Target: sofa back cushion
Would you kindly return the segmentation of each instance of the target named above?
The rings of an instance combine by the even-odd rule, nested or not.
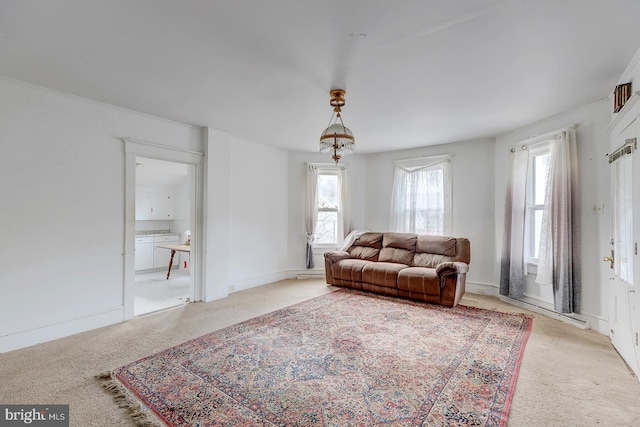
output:
[[[413,261],[416,245],[417,235],[410,233],[384,233],[382,244],[378,260],[382,262],[390,262],[411,265]]]
[[[355,258],[371,261],[378,261],[379,252],[382,246],[383,234],[379,233],[368,232],[361,235],[347,251]]]
[[[442,236],[425,235],[421,235],[417,237],[415,257],[413,259],[413,266],[427,267],[434,268],[439,264],[443,262],[463,262],[468,264],[470,261],[470,244],[468,239]]]

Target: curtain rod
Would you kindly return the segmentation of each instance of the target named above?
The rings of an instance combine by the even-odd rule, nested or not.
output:
[[[549,132],[547,132],[543,134],[538,135],[534,135],[523,140],[519,143],[527,143],[532,140],[534,140],[540,138],[546,138],[563,131],[565,130],[574,129],[577,125],[578,124],[573,124],[567,126],[561,127]]]
[[[509,150],[513,154],[519,145],[522,150],[526,149],[530,146],[535,145],[551,138],[564,131],[570,130],[576,128],[577,124],[573,124],[571,125],[565,126],[549,132],[543,134],[537,135],[532,136],[521,141],[513,144]]]
[[[332,163],[323,163],[309,162],[305,162],[305,165],[309,166],[313,166],[317,167],[326,168],[330,167],[331,168],[346,168],[348,165],[348,163],[342,163],[338,164]]]
[[[394,163],[413,161],[426,160],[430,160],[449,159],[455,156],[452,152],[447,154],[433,155],[428,155],[416,157],[412,157],[399,159],[394,160]]]

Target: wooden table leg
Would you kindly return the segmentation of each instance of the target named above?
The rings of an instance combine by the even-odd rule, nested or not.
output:
[[[167,276],[167,280],[169,279],[172,266],[175,253],[177,251],[172,249],[171,252],[171,256],[169,264]]]

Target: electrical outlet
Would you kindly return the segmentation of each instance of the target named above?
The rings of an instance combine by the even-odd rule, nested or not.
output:
[[[592,213],[595,214],[603,214],[604,212],[604,203],[602,202],[598,203],[594,203],[592,207]]]

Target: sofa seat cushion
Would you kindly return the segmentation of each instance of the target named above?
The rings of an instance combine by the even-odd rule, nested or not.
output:
[[[437,296],[440,295],[440,280],[434,268],[416,267],[410,267],[400,271],[398,275],[398,290],[405,291],[412,293],[418,293]]]
[[[372,264],[375,262],[358,259],[343,259],[331,265],[331,273],[334,278],[344,280],[356,282],[362,282],[362,274],[363,268],[367,265]]]
[[[408,265],[388,262],[373,262],[364,266],[362,273],[362,281],[368,283],[384,287],[395,288],[397,287],[397,282],[398,272],[409,267]]]

